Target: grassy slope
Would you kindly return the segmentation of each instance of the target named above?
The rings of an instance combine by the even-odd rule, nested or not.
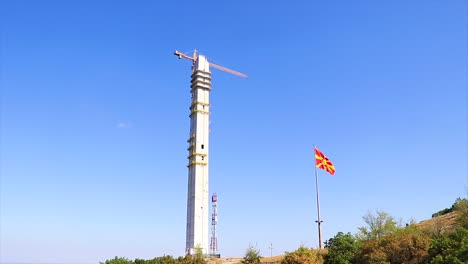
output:
[[[454,211],[449,213],[426,220],[420,222],[416,224],[417,227],[422,229],[434,231],[443,233],[452,231],[458,227],[456,220],[462,213],[458,211]],[[230,258],[212,259],[208,260],[208,264],[236,264],[241,263],[242,258],[238,257],[228,257]],[[262,257],[261,262],[266,264],[269,263],[280,263],[284,256],[284,255],[269,257]]]
[[[420,222],[420,223],[416,224],[416,226],[422,229],[438,231],[443,232],[452,231],[458,227],[457,223],[456,222],[457,218],[462,214],[458,211],[454,211],[449,213],[426,220]]]

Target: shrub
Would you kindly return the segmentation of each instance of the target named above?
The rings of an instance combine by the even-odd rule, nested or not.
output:
[[[246,251],[244,258],[241,261],[241,263],[248,264],[256,264],[260,263],[261,256],[259,250],[254,247],[251,244]]]
[[[415,227],[410,227],[403,229],[378,239],[364,241],[362,245],[361,250],[356,257],[356,262],[364,264],[369,263],[385,263],[396,264],[407,263],[409,264],[424,263],[428,256],[428,251],[430,243],[430,236],[420,231]]]
[[[307,248],[303,246],[300,246],[296,251],[292,252],[286,252],[284,258],[281,262],[281,264],[319,264],[323,263],[323,258],[320,253],[319,251],[312,249]]]
[[[468,201],[467,199],[457,198],[450,208],[446,208],[437,212],[433,214],[432,215],[433,218],[438,216],[447,214],[454,211],[464,211],[468,210]]]

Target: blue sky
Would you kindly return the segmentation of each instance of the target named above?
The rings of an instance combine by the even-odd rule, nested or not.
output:
[[[6,1],[0,4],[1,47],[0,51],[1,123],[0,159],[1,185],[0,216],[1,262],[66,263],[96,263],[117,255],[132,258],[150,258],[167,254],[178,256],[184,254],[187,180],[187,140],[189,132],[190,62],[172,56],[174,49],[189,53],[196,48],[212,62],[246,73],[250,78],[244,79],[213,69],[213,87],[211,95],[210,192],[217,191],[219,198],[219,246],[222,256],[242,256],[249,244],[256,245],[265,256],[271,242],[277,255],[301,246],[317,247],[313,143],[335,163],[335,177],[319,170],[323,235],[326,240],[340,231],[355,233],[368,210],[383,210],[404,221],[429,219],[432,213],[450,206],[456,198],[467,196],[467,3],[461,0],[371,1],[43,1]]]

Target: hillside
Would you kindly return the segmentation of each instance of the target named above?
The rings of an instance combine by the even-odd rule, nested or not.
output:
[[[448,231],[452,231],[458,227],[456,220],[461,215],[461,211],[453,211],[455,212],[450,212],[446,214],[434,217],[430,219],[419,222],[416,226],[422,229],[435,231],[443,233]]]
[[[438,233],[440,234],[453,231],[458,227],[457,218],[461,215],[461,211],[454,211],[426,220],[424,220],[414,225],[422,230],[426,230],[432,233]],[[237,264],[241,263],[242,257],[227,257],[229,258],[212,259],[208,260],[208,264]],[[284,257],[284,255],[280,255],[278,256],[268,257],[264,257],[261,259],[261,263],[266,264],[279,264]]]

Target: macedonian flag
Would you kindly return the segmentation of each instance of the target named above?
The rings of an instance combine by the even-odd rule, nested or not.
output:
[[[332,175],[334,175],[335,171],[335,168],[331,161],[319,150],[315,147],[315,153],[316,167],[324,170],[328,172]]]

